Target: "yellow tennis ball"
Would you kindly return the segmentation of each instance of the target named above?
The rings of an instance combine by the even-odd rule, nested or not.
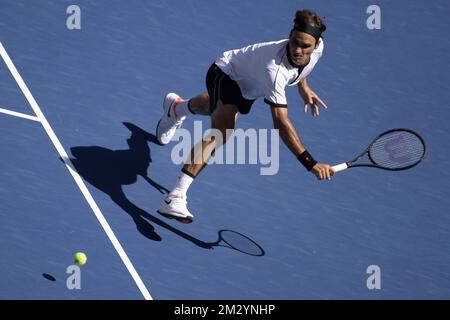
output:
[[[74,261],[78,266],[82,266],[86,264],[87,260],[87,257],[85,253],[81,252],[76,252],[74,255]]]

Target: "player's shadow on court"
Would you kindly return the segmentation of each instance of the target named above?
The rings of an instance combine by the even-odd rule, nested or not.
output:
[[[152,161],[149,143],[159,144],[155,136],[130,123],[123,123],[131,132],[131,136],[127,141],[129,149],[123,150],[112,150],[98,146],[82,146],[72,147],[71,151],[74,158],[70,159],[79,174],[92,185],[110,196],[113,201],[133,219],[139,232],[147,238],[156,241],[162,241],[161,237],[157,234],[151,222],[170,231],[202,248],[209,249],[221,246],[225,243],[227,247],[250,255],[259,256],[264,255],[264,250],[250,238],[234,231],[219,231],[219,240],[212,242],[205,242],[179,230],[135,205],[125,195],[122,186],[136,183],[138,175],[143,177],[150,185],[161,193],[170,193],[167,189],[150,178],[147,173],[149,166]]]
[[[109,195],[115,203],[131,216],[134,221],[139,232],[144,236],[149,239],[157,241],[161,241],[161,237],[156,233],[153,226],[142,217],[147,213],[129,201],[124,192],[122,186],[134,184],[139,176],[145,179],[150,185],[161,193],[170,193],[167,189],[150,178],[147,173],[149,165],[152,161],[150,148],[148,142],[158,143],[155,136],[130,123],[123,123],[131,131],[131,135],[127,142],[129,149],[121,150],[112,150],[98,146],[80,146],[71,148],[72,155],[75,156],[71,160],[75,168],[82,177],[91,184],[98,189]]]

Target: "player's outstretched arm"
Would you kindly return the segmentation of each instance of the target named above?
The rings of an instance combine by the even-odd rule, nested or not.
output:
[[[302,154],[306,149],[299,136],[295,128],[288,117],[288,109],[284,107],[277,107],[271,106],[271,110],[274,126],[274,128],[279,130],[279,134],[281,138],[285,144],[291,151],[295,156]]]
[[[271,111],[274,124],[274,128],[279,130],[279,134],[284,143],[306,168],[309,171],[315,175],[320,180],[329,180],[334,173],[330,165],[321,163],[317,163],[307,151],[299,136],[297,131],[288,117],[288,109],[284,108],[271,106]]]

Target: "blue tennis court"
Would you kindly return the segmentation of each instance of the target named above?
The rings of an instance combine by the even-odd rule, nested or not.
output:
[[[333,1],[172,1],[24,1],[0,0],[0,155],[0,299],[264,299],[450,299],[450,259],[449,172],[450,110],[446,104],[450,99],[448,16],[450,7],[447,1],[377,1],[381,11],[381,30],[369,30],[366,25],[368,1],[339,2]],[[205,75],[213,60],[224,51],[255,43],[288,38],[295,11],[304,7],[316,11],[327,20],[324,54],[309,78],[310,85],[330,107],[317,118],[303,112],[303,103],[294,87],[287,91],[290,116],[305,144],[319,161],[334,164],[345,162],[362,150],[377,134],[392,128],[409,128],[421,134],[428,146],[425,160],[413,169],[399,172],[357,168],[338,173],[330,183],[315,180],[280,141],[279,171],[274,175],[260,175],[261,164],[209,165],[189,188],[189,206],[195,215],[194,223],[186,225],[163,217],[155,211],[171,189],[182,166],[170,161],[174,144],[159,146],[154,135],[165,93],[173,91],[187,98],[205,91]],[[239,117],[238,129],[273,129],[269,107],[260,99],[253,106],[250,114]],[[67,268],[73,264],[73,254],[81,250],[88,255],[87,265],[81,267],[80,289],[69,289]],[[368,290],[368,266],[378,266],[381,272],[381,289]],[[80,29],[69,30],[67,7],[76,4],[80,10]],[[238,251],[218,243],[220,235],[236,236]],[[194,119],[209,127],[209,118],[193,115],[182,127],[194,131]]]

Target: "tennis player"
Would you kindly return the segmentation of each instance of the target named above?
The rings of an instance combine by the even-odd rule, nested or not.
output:
[[[187,191],[191,184],[205,166],[215,149],[225,144],[236,124],[239,114],[248,114],[256,98],[262,98],[270,107],[274,125],[283,141],[305,168],[321,180],[330,179],[334,172],[330,165],[317,162],[306,149],[289,118],[285,90],[287,86],[297,86],[300,95],[304,102],[305,114],[309,106],[313,117],[319,116],[319,107],[328,107],[308,85],[307,78],[322,55],[324,48],[324,42],[321,36],[326,29],[324,21],[314,12],[307,10],[296,11],[293,27],[287,39],[277,41],[253,44],[243,48],[224,52],[211,66],[206,75],[207,92],[185,101],[179,95],[172,93],[166,94],[163,105],[164,112],[157,125],[156,132],[158,141],[163,145],[168,144],[177,130],[189,114],[208,115],[211,119],[211,128],[219,130],[222,134],[222,139],[206,138],[199,142],[200,146],[194,147],[176,182],[175,186],[158,209],[160,214],[184,223],[193,222],[193,215],[187,208]]]

